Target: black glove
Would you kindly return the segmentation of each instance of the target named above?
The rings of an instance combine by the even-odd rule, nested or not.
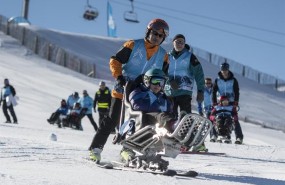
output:
[[[199,91],[198,90],[196,99],[198,103],[202,103],[204,100],[204,92],[203,91]]]
[[[144,74],[142,74],[137,77],[136,78],[134,81],[136,85],[138,85],[144,82],[143,81]]]
[[[126,83],[126,81],[123,75],[121,75],[117,77],[117,83],[122,86],[124,86]]]

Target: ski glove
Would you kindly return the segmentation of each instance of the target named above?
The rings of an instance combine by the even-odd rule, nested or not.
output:
[[[204,92],[199,90],[197,93],[197,95],[196,99],[198,103],[202,103],[204,100]]]
[[[118,76],[116,82],[117,80],[117,82],[120,86],[124,86],[126,83],[126,81],[123,75],[119,75],[121,76]]]

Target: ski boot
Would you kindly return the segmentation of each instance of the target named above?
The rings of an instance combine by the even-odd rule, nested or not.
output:
[[[101,159],[101,155],[102,149],[97,148],[93,148],[95,149],[90,150],[89,156],[90,160],[94,161],[99,164]]]
[[[123,148],[120,153],[122,162],[127,163],[128,163],[135,158],[135,152],[133,150],[123,147]]]
[[[235,144],[242,144],[243,143],[243,139],[239,138],[237,138],[235,142]]]
[[[193,146],[191,149],[192,152],[208,152],[208,150],[203,142],[201,145],[197,146]]]
[[[216,142],[217,141],[217,137],[214,135],[213,135],[210,140],[210,142]]]

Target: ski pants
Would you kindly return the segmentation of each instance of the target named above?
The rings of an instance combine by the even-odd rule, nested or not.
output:
[[[181,95],[179,96],[173,97],[174,102],[173,111],[176,115],[177,117],[178,115],[178,107],[180,108],[180,112],[182,111],[186,111],[187,113],[191,113],[192,111],[191,107],[191,103],[192,97],[189,95]]]
[[[108,111],[104,111],[106,112],[99,111],[99,128],[101,126],[103,118],[108,116],[109,114],[110,113]]]
[[[3,102],[3,107],[2,107],[4,115],[5,115],[6,119],[6,121],[11,121],[10,117],[8,113],[8,109],[12,117],[14,122],[17,122],[17,118],[13,108],[13,107],[12,103],[10,106],[7,106],[7,104],[5,100]]]
[[[115,129],[117,125],[119,125],[120,120],[120,116],[122,105],[122,100],[117,98],[113,98],[112,96],[111,103],[110,112],[108,117],[104,117],[98,130],[95,135],[89,148],[89,150],[91,150],[95,148],[98,148],[103,149],[111,132]]]

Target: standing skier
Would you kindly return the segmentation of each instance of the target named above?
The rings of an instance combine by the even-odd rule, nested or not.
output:
[[[14,96],[16,95],[16,92],[13,86],[9,84],[9,80],[8,79],[4,79],[4,87],[2,89],[1,94],[1,98],[0,105],[1,107],[1,102],[3,102],[3,112],[6,118],[6,122],[4,123],[11,123],[11,121],[10,117],[8,113],[8,109],[13,119],[13,123],[17,124],[18,122],[13,106],[14,106],[13,103]]]
[[[229,99],[229,104],[234,106],[234,110],[235,108],[237,113],[239,98],[239,85],[237,80],[229,69],[230,65],[226,62],[225,62],[221,64],[220,68],[220,72],[218,72],[218,78],[216,78],[213,87],[213,92],[212,97],[213,107],[217,105],[217,94],[220,96],[227,96]],[[243,140],[243,135],[241,127],[237,116],[236,120],[233,122],[235,123],[234,127],[236,138],[235,144],[242,144]],[[216,138],[211,138],[211,141],[215,141]]]

